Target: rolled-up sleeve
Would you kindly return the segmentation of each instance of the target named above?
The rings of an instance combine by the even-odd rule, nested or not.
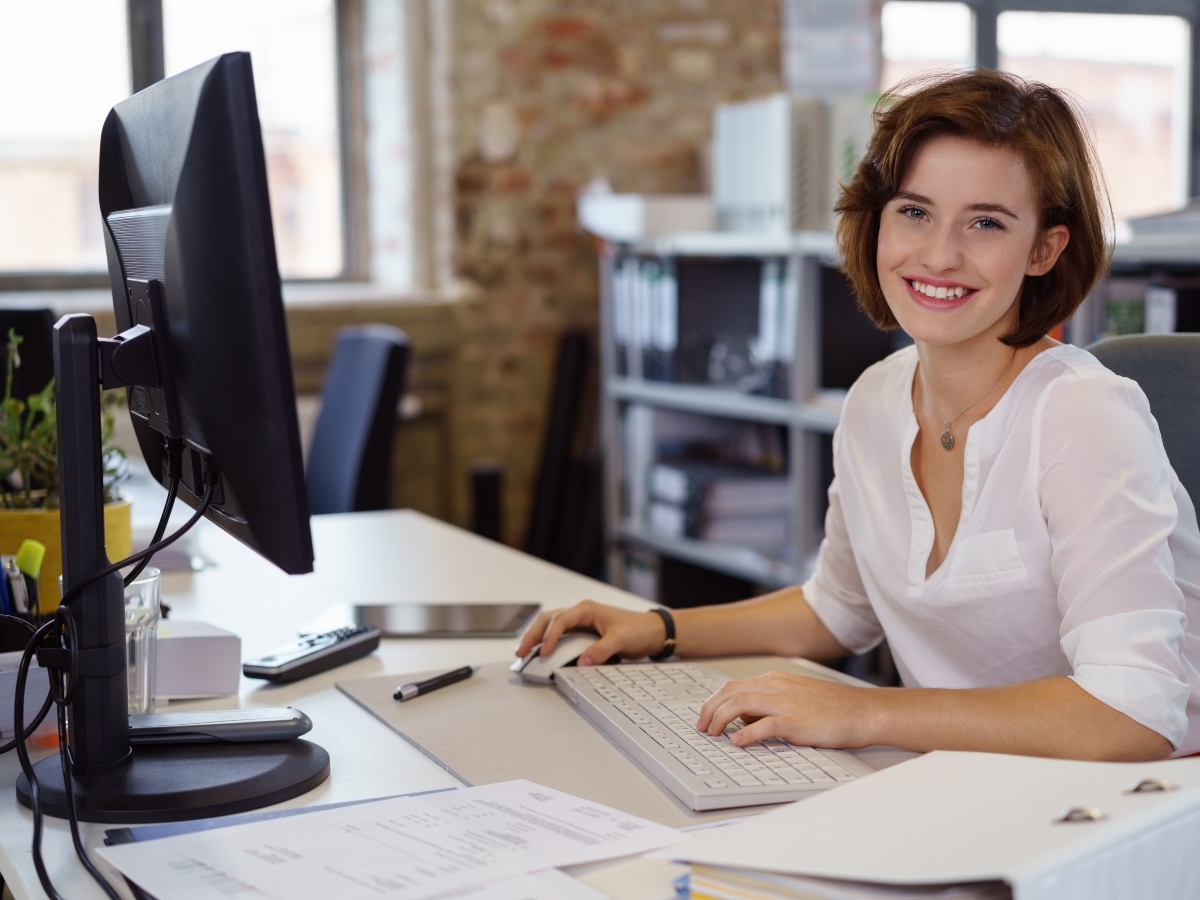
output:
[[[836,467],[835,476],[828,492],[829,504],[825,519],[825,535],[820,545],[812,576],[802,587],[805,600],[841,645],[853,653],[863,653],[880,643],[884,635],[883,629],[872,607],[863,583],[849,538],[841,500]],[[836,465],[840,429],[834,436]]]
[[[1177,750],[1186,738],[1189,689],[1182,656],[1187,621],[1169,542],[1180,513],[1173,495],[1175,481],[1145,396],[1133,381],[1083,376],[1059,380],[1046,394],[1037,437],[1038,491],[1052,544],[1051,567],[1061,614],[1060,645],[1074,673],[1070,677],[1091,695],[1168,739]]]

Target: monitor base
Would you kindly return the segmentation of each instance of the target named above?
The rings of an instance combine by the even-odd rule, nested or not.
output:
[[[329,756],[322,747],[302,740],[249,743],[204,743],[134,746],[132,764],[114,773],[73,779],[76,811],[80,821],[126,824],[179,821],[240,813],[291,799],[321,784],[329,775]],[[43,812],[54,817],[67,818],[61,762],[57,753],[34,765]],[[15,784],[19,802],[29,808],[29,784],[22,773]]]

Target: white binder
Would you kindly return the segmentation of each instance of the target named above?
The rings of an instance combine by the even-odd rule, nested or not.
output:
[[[1012,886],[1014,900],[1084,900],[1200,897],[1200,758],[1144,763],[1093,763],[990,754],[938,751],[734,826],[695,833],[686,842],[656,856],[728,868],[899,885],[946,884],[1001,880]]]

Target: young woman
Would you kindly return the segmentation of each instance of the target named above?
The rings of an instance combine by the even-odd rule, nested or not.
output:
[[[1053,89],[987,70],[934,80],[881,103],[871,144],[837,207],[839,245],[862,308],[882,328],[902,327],[915,343],[867,370],[849,392],[834,440],[835,480],[830,488],[825,537],[809,582],[742,603],[674,612],[678,652],[682,656],[766,653],[823,660],[866,651],[886,636],[906,688],[855,688],[780,672],[725,684],[704,705],[696,727],[715,735],[736,717],[750,723],[731,737],[738,745],[777,735],[797,744],[849,748],[880,744],[923,750],[941,748],[1108,760],[1148,760],[1200,751],[1200,539],[1194,507],[1169,464],[1146,399],[1135,383],[1110,373],[1086,352],[1046,336],[1075,310],[1107,265],[1100,178],[1085,133],[1069,103]],[[594,630],[601,636],[580,664],[657,654],[666,641],[663,618],[589,603],[540,615],[521,641],[520,655],[542,640],[549,651],[566,630]]]

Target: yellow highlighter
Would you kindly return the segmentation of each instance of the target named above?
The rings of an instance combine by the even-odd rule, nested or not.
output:
[[[36,614],[40,612],[38,585],[38,578],[46,551],[46,546],[37,541],[26,539],[21,545],[12,562],[16,577],[21,581],[22,593],[26,604],[26,611]],[[12,591],[13,575],[7,572],[9,576],[9,586]],[[14,599],[18,595],[13,591]]]

